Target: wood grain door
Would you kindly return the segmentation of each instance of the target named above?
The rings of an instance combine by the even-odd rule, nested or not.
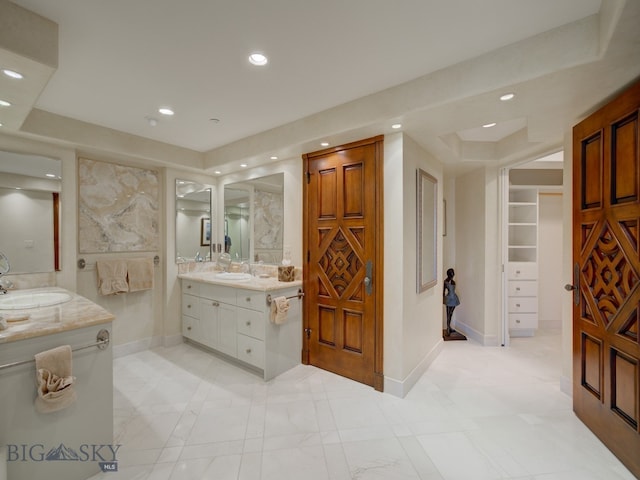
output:
[[[304,272],[304,307],[303,362],[375,387],[378,391],[383,389],[382,364],[382,201],[382,181],[381,174],[383,136],[343,146],[304,155],[305,168],[304,199],[304,242],[306,253]]]
[[[634,474],[640,478],[640,435],[639,431],[640,389],[640,346],[638,333],[640,312],[640,185],[639,126],[640,82],[573,128],[573,249],[574,271],[573,350],[573,401],[576,414]]]

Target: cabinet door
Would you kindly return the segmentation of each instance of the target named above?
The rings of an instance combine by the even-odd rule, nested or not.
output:
[[[200,298],[200,320],[201,340],[194,339],[207,346],[216,349],[219,342],[219,310],[220,303],[214,300],[204,298]]]
[[[235,357],[237,352],[236,339],[237,334],[236,321],[236,312],[237,308],[234,306],[220,303],[218,307],[218,343],[215,348],[228,355]]]

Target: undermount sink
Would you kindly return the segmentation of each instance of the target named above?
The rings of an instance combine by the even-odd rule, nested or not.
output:
[[[221,280],[236,281],[245,281],[251,279],[251,275],[247,273],[231,272],[224,272],[216,274],[216,278]]]
[[[72,298],[69,294],[62,292],[11,292],[0,298],[0,310],[11,310],[35,308],[57,305],[68,301]]]

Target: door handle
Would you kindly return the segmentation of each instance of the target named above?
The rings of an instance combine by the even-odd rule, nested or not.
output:
[[[566,284],[564,287],[564,289],[568,291],[572,291],[577,289],[577,287],[571,284]]]
[[[366,264],[366,275],[364,279],[365,291],[366,295],[371,295],[372,293],[372,269],[373,269],[371,260],[368,260]]]
[[[580,276],[580,271],[579,264],[575,262],[573,273],[574,278],[573,280],[573,284],[566,284],[564,287],[565,290],[570,292],[573,291],[573,301],[575,305],[578,305],[580,300],[579,286]]]

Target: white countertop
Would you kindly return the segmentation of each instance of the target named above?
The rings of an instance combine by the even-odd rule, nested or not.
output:
[[[278,281],[277,277],[271,277],[263,278],[252,276],[250,280],[233,281],[220,279],[215,276],[221,272],[211,271],[209,272],[194,272],[179,274],[178,278],[186,280],[212,284],[241,289],[246,289],[267,292],[302,286],[302,280],[295,280],[291,282],[282,282]]]
[[[73,292],[57,287],[45,287],[45,288],[11,290],[5,295],[29,293],[52,292],[62,292],[67,294],[72,298],[68,301],[57,305],[33,308],[14,309],[8,310],[0,309],[0,317],[4,318],[8,328],[0,331],[0,344],[35,337],[57,333],[110,322],[114,320],[114,315],[95,303]],[[10,320],[25,317],[25,320],[15,321]]]

